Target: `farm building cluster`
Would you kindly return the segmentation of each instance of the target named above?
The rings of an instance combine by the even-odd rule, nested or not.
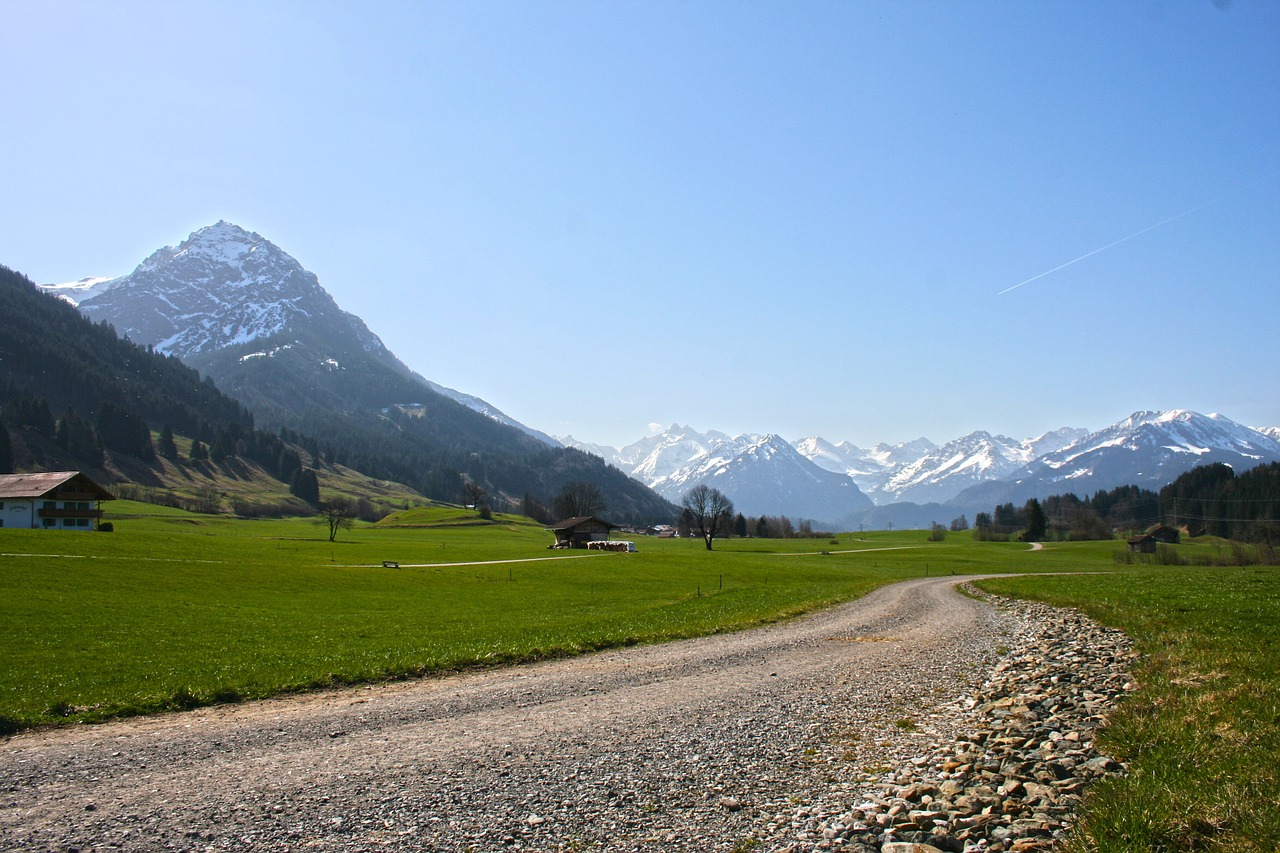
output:
[[[548,549],[581,549],[626,552],[635,552],[636,548],[633,542],[609,539],[609,533],[619,526],[593,516],[580,516],[564,520],[547,528],[556,537],[556,541]]]

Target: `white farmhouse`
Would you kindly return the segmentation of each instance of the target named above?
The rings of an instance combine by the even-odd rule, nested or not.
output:
[[[0,475],[0,528],[83,530],[94,529],[102,517],[101,501],[114,499],[114,495],[80,472],[56,472]]]

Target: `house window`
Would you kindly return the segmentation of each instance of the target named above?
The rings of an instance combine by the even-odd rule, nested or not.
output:
[[[89,520],[86,518],[80,518],[75,520],[77,527],[87,527]]]
[[[46,518],[42,520],[45,528],[54,527],[56,523],[56,519],[50,518]]]
[[[49,510],[56,509],[56,501],[43,501],[43,509]]]
[[[4,502],[2,501],[0,501],[0,511],[4,510]]]

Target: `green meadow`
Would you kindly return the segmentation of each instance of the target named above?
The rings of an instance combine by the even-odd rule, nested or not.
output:
[[[6,530],[0,540],[0,637],[6,656],[0,679],[0,713],[9,728],[63,721],[77,721],[267,696],[276,693],[577,653],[594,649],[726,631],[783,618],[864,594],[879,584],[932,572],[1053,570],[1109,561],[1112,545],[1028,553],[1026,545],[975,543],[961,534],[933,544],[922,531],[850,535],[831,540],[719,540],[711,553],[698,541],[637,537],[638,554],[547,550],[553,536],[525,518],[500,515],[484,524],[471,512],[454,508],[415,509],[340,532],[333,543],[313,519],[249,520],[116,500],[108,507],[114,533]]]
[[[340,532],[334,543],[312,519],[247,520],[116,500],[108,507],[113,533],[5,530],[0,538],[0,731],[252,699],[282,693],[510,663],[732,630],[783,619],[864,594],[879,585],[925,574],[1036,573],[982,582],[994,592],[1077,607],[1133,636],[1142,653],[1137,692],[1113,715],[1103,747],[1132,766],[1130,775],[1103,783],[1089,797],[1071,851],[1275,850],[1280,834],[1280,763],[1280,571],[1276,567],[1182,568],[1118,563],[1119,541],[1048,544],[1038,552],[1021,543],[976,542],[965,532],[932,543],[926,530],[841,534],[833,540],[719,539],[710,553],[697,541],[635,537],[638,554],[550,551],[551,534],[527,519],[497,515],[489,524],[458,508],[419,508]],[[1183,556],[1221,554],[1223,543],[1210,539],[1177,546]]]

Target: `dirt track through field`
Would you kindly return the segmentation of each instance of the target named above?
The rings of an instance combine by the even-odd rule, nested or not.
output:
[[[728,849],[747,832],[761,805],[831,781],[839,739],[888,714],[927,718],[933,706],[954,701],[993,659],[1007,615],[955,591],[959,577],[906,581],[814,616],[766,628],[656,646],[636,647],[529,666],[327,692],[91,726],[27,733],[0,741],[0,850],[247,850]]]

